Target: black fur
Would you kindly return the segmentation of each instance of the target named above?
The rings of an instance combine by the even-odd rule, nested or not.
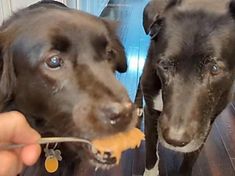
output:
[[[189,154],[185,155],[181,168],[178,174],[186,176],[191,175],[191,170],[200,150],[206,139],[213,123],[216,117],[226,106],[233,98],[232,88],[233,88],[235,68],[235,43],[234,1],[227,4],[223,1],[204,0],[198,1],[185,0],[179,1],[170,1],[167,5],[164,0],[152,0],[146,7],[144,13],[144,27],[147,33],[154,33],[150,46],[141,81],[141,87],[146,104],[144,111],[146,140],[146,169],[152,169],[156,162],[156,142],[159,139],[163,146],[173,150]],[[163,100],[163,108],[162,113],[154,108],[154,98],[158,95],[160,90],[162,90]]]

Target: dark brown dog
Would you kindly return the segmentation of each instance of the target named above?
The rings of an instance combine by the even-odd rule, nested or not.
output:
[[[235,68],[235,40],[234,1],[208,0],[152,0],[146,7],[144,13],[144,26],[146,33],[150,34],[152,39],[142,77],[141,82],[142,90],[146,104],[144,111],[146,140],[146,170],[145,175],[158,175],[157,167],[156,146],[158,138],[161,144],[166,147],[173,150],[185,153],[184,161],[178,174],[186,176],[191,175],[191,169],[207,137],[215,118],[233,98],[233,88]],[[161,107],[156,102],[160,100],[162,94],[163,108],[161,113]]]
[[[48,2],[34,5],[17,13],[4,23],[0,30],[0,69],[1,73],[0,86],[0,92],[1,112],[16,110],[21,112],[25,115],[32,126],[43,136],[65,136],[78,137],[90,140],[122,131],[126,130],[134,126],[136,122],[133,106],[124,87],[115,79],[114,71],[125,72],[127,68],[125,53],[123,47],[115,33],[114,24],[91,15],[65,7],[61,4]],[[62,144],[58,146],[62,153],[63,160],[60,163],[60,169],[53,175],[64,175],[68,176],[77,175],[82,175],[82,168],[79,168],[80,160],[93,159],[95,164],[101,167],[107,167],[115,163],[115,158],[107,158],[101,161],[93,154],[89,156],[78,144]],[[35,166],[31,168],[26,168],[22,175],[49,175],[44,168],[44,162],[45,158],[43,153],[41,158]]]

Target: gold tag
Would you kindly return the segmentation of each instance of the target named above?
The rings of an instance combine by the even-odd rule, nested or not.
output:
[[[45,155],[46,159],[44,164],[45,166],[46,171],[49,173],[53,173],[57,171],[59,166],[59,161],[63,160],[62,159],[61,155],[61,151],[57,149],[57,150],[55,149],[57,145],[57,143],[56,143],[53,149],[49,149],[49,144],[46,145],[46,148],[44,148]]]
[[[47,157],[45,161],[45,166],[46,170],[48,173],[52,173],[56,172],[59,166],[59,163],[57,159],[54,155],[51,155]]]

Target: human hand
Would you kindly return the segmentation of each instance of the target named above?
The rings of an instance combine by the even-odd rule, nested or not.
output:
[[[0,150],[0,176],[15,176],[22,171],[24,165],[28,165],[28,166],[32,165],[36,162],[40,155],[41,151],[40,145],[36,144],[32,144],[39,140],[40,136],[35,130],[31,128],[25,118],[21,113],[14,111],[10,112],[4,113],[0,113],[0,145],[5,144],[13,143],[14,144],[31,144],[19,149],[11,150]]]

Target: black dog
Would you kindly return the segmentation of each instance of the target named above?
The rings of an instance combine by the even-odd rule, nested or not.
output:
[[[191,176],[191,170],[206,139],[213,123],[217,115],[223,110],[233,97],[232,91],[234,82],[235,64],[235,23],[234,19],[235,13],[235,2],[216,0],[154,0],[149,2],[144,11],[144,26],[146,33],[150,34],[151,38],[151,42],[141,81],[141,88],[146,104],[144,110],[146,141],[146,168],[145,175],[158,175],[157,166],[156,146],[158,139],[163,146],[172,150],[185,153],[183,162],[178,175]],[[160,100],[162,94],[163,108],[161,113],[161,106],[155,102]]]
[[[116,71],[125,72],[127,68],[125,53],[123,47],[115,33],[115,24],[85,13],[67,8],[63,4],[46,2],[41,2],[25,9],[21,10],[4,23],[0,29],[0,104],[1,112],[16,110],[22,112],[33,127],[43,136],[67,136],[84,138],[90,140],[123,131],[133,127],[136,122],[134,106],[131,102],[125,89],[116,79],[114,73]],[[93,163],[100,167],[108,167],[115,163],[115,159],[107,157],[105,160],[100,160],[92,153],[88,152],[87,147],[76,144],[60,144],[58,146],[62,153],[63,160],[61,161],[59,170],[53,174],[66,176],[81,175],[86,167],[80,168],[81,161],[94,160]],[[45,157],[43,153],[37,164],[33,167],[25,169],[22,175],[36,176],[43,175],[53,175],[46,172],[44,168]]]

